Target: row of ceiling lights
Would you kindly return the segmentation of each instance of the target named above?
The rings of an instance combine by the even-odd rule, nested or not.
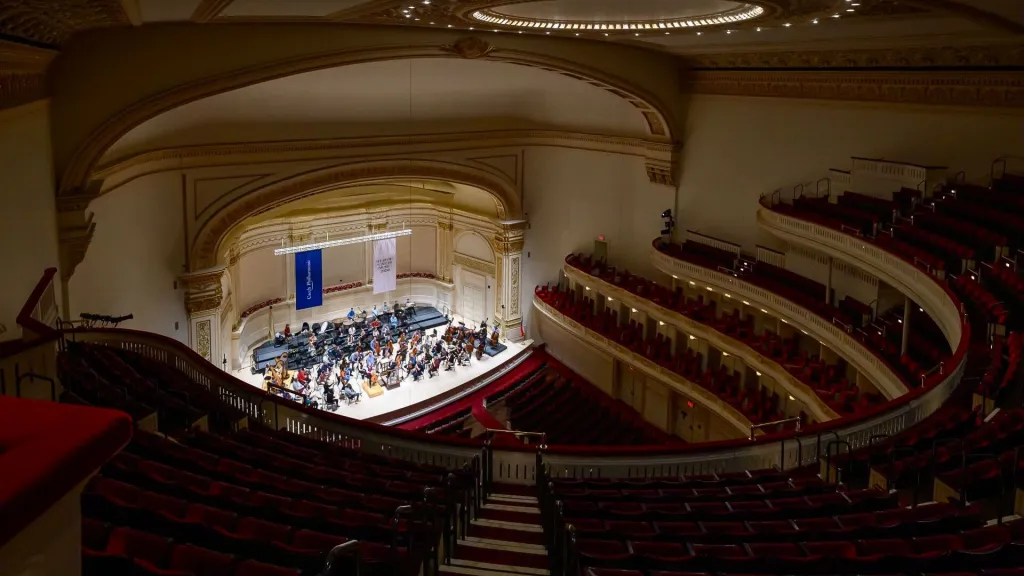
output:
[[[415,6],[411,5],[401,11],[406,18],[414,18],[416,22],[421,20],[414,17]],[[856,11],[856,7],[861,6],[860,2],[852,0],[844,0],[850,7],[846,9],[846,12],[852,13]],[[422,5],[430,5],[432,0],[421,0]],[[834,19],[840,18],[841,14],[837,12],[830,16]],[[814,18],[810,23],[816,26],[819,22],[819,18]],[[730,35],[738,30],[728,29],[725,32]],[[787,28],[791,27],[792,23],[787,22],[782,25]],[[704,31],[698,31],[694,34],[698,36],[704,35]],[[766,28],[761,27],[757,27],[755,32],[760,32]],[[671,35],[671,32],[666,31],[663,35]],[[639,37],[642,33],[634,33],[634,36]],[[500,29],[493,29],[493,32],[500,32]],[[577,32],[573,34],[578,37],[581,33]],[[602,33],[606,38],[610,33]],[[469,27],[468,30],[474,30],[476,27]],[[435,25],[435,22],[431,21],[429,25]],[[447,27],[452,28],[453,24],[448,24]],[[550,35],[550,30],[544,33]],[[523,34],[522,29],[518,33]]]

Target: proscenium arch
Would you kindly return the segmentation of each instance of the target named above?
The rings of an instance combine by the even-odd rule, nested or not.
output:
[[[473,186],[491,194],[495,198],[500,219],[519,219],[523,213],[518,188],[509,180],[474,166],[447,161],[392,159],[380,161],[358,162],[324,168],[300,174],[256,189],[210,214],[197,231],[190,252],[190,271],[202,270],[216,266],[223,254],[223,243],[232,230],[249,218],[291,202],[339,188],[405,178],[439,180]]]
[[[103,154],[123,136],[146,121],[182,105],[216,95],[263,82],[298,74],[336,67],[390,60],[433,58],[478,58],[533,67],[567,76],[606,90],[630,103],[644,116],[650,135],[657,140],[672,142],[673,119],[667,106],[641,88],[592,68],[547,55],[519,50],[494,48],[477,55],[460,50],[458,41],[455,45],[390,46],[334,51],[275,62],[180,85],[143,99],[119,111],[94,129],[72,156],[61,177],[58,189],[58,196],[80,195],[87,189],[93,173]],[[482,40],[471,38],[475,42],[491,46]]]

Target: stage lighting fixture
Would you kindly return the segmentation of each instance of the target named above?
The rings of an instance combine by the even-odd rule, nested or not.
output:
[[[661,217],[664,218],[671,218],[672,216],[672,211],[671,209],[667,209],[661,213]]]
[[[316,250],[359,243],[412,235],[412,229],[401,230],[367,235],[337,240],[314,243],[276,249],[274,255],[283,255],[312,250]]]

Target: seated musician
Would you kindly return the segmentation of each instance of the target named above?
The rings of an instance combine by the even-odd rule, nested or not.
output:
[[[293,382],[296,382],[302,385],[305,385],[309,383],[310,377],[306,368],[302,368],[297,372],[296,376],[293,380]]]
[[[496,325],[491,335],[490,344],[491,347],[495,347],[498,345],[499,335],[499,331]]]
[[[355,390],[347,380],[341,387],[342,394],[343,393],[349,401],[357,401],[361,398],[361,393],[355,391]]]
[[[288,339],[291,335],[290,325],[286,324],[284,331],[284,336]]]
[[[374,305],[372,309],[372,314],[374,318],[377,318],[379,315],[379,311],[376,305]]]
[[[382,313],[386,315],[387,313],[388,315],[390,311],[387,302],[385,301],[382,306]]]
[[[329,327],[333,324],[332,323],[328,321],[324,321],[321,325],[320,330],[320,334],[323,334],[327,332]]]
[[[356,315],[355,310],[354,312],[354,307],[352,307],[347,314],[347,319],[350,320],[354,320]]]
[[[397,329],[398,325],[398,319],[396,315],[392,315],[390,318],[390,324],[393,329]]]
[[[410,314],[415,315],[415,307],[411,302],[409,298],[407,298],[405,303],[404,308],[407,314]]]
[[[300,332],[301,333],[306,333],[311,331],[310,326],[308,322],[303,322]]]
[[[423,365],[419,360],[415,361],[411,372],[415,381],[421,379],[424,372]]]

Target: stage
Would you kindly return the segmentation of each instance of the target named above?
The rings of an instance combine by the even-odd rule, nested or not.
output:
[[[351,405],[341,402],[339,407],[334,413],[361,420],[372,419],[400,411],[405,408],[425,402],[432,398],[444,395],[475,379],[483,381],[502,372],[505,364],[531,345],[532,341],[517,342],[501,341],[505,348],[492,357],[486,354],[478,361],[474,355],[469,366],[458,366],[452,371],[443,371],[433,378],[424,377],[416,382],[410,377],[406,378],[399,387],[390,390],[384,389],[382,395],[372,398],[364,394],[359,402]],[[254,386],[262,388],[264,379],[263,374],[254,372],[247,366],[240,370],[232,372],[234,376]],[[459,322],[462,318],[456,317],[455,322]],[[437,321],[431,314],[431,321]]]

